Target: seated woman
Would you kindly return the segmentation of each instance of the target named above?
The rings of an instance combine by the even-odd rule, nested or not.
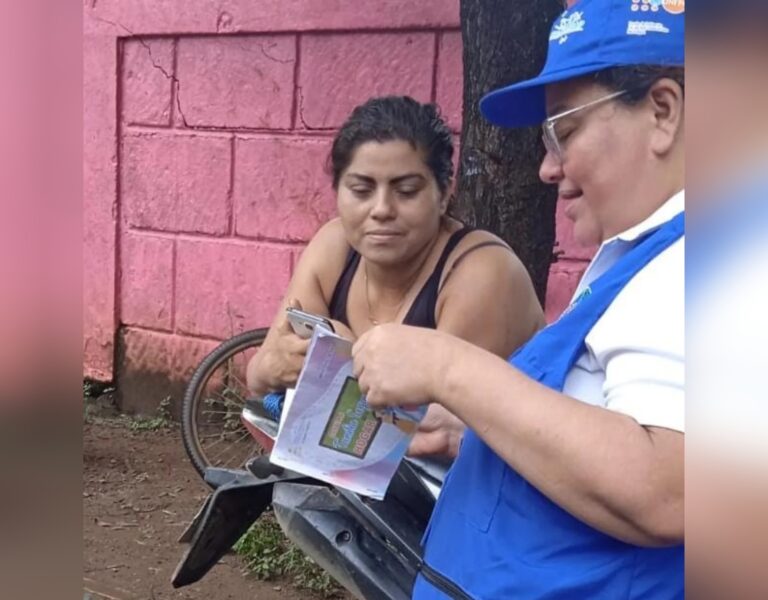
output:
[[[295,334],[286,319],[286,307],[293,306],[331,319],[337,332],[353,341],[377,324],[393,322],[443,330],[505,358],[544,325],[544,317],[527,271],[508,246],[493,234],[468,227],[448,215],[452,173],[453,137],[433,104],[421,104],[408,97],[377,97],[356,108],[337,134],[328,160],[340,215],[321,227],[304,251],[263,346],[248,365],[248,387],[257,395],[295,386],[309,342]]]

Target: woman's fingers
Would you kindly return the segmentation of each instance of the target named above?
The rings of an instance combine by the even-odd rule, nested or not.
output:
[[[292,327],[287,317],[287,312],[285,312],[282,319],[279,324],[277,328],[280,333],[284,335],[291,334],[295,335]],[[287,308],[292,308],[302,310],[302,304],[298,299],[294,298],[289,298],[286,304]]]
[[[365,338],[371,332],[367,332],[364,336],[360,338],[353,348],[353,374],[356,378],[361,391],[366,398],[367,403],[373,407],[380,406],[378,389],[380,387],[373,382],[376,380],[376,365],[369,361],[370,355],[367,346],[367,341]]]
[[[412,337],[421,334],[414,328],[392,324],[386,324],[373,328],[360,337],[353,347],[353,371],[364,389],[368,403],[374,407],[399,406],[407,399],[410,406],[421,405],[422,401],[413,401],[424,397],[427,402],[429,396],[420,390],[424,373],[424,369],[419,366],[425,357],[413,351]]]
[[[352,372],[354,377],[360,380],[364,371],[364,366],[363,362],[356,359],[353,359],[353,370]]]
[[[305,339],[295,335],[290,338],[290,349],[291,353],[301,356],[303,361],[303,358],[306,354],[308,350],[311,340],[309,339]]]
[[[353,359],[357,360],[363,353],[368,344],[369,341],[377,328],[375,326],[374,328],[366,332],[355,341],[352,348],[352,355]]]
[[[387,408],[390,404],[386,402],[382,393],[377,389],[372,389],[371,387],[367,387],[367,391],[364,393],[367,404],[372,408]]]
[[[294,332],[286,316],[283,316],[278,325],[276,329],[278,333],[279,333],[281,337],[290,334]]]
[[[372,330],[370,330],[363,334],[353,345],[352,349],[353,369],[353,373],[356,378],[360,380],[368,359],[367,345]]]
[[[425,455],[448,454],[450,449],[450,445],[448,437],[446,433],[438,430],[439,431],[418,431],[412,440],[407,453],[411,456],[423,456]]]

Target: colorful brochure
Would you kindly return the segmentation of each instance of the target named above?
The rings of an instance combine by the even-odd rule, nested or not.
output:
[[[302,372],[294,394],[287,396],[275,445],[270,458],[272,463],[375,499],[382,499],[420,421],[426,411],[425,407],[411,411],[396,408],[375,413],[367,404],[354,377],[351,355],[352,343],[318,326],[313,335]]]

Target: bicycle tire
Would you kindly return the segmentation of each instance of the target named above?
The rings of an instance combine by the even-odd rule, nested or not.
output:
[[[207,384],[213,374],[229,359],[249,348],[260,346],[266,337],[269,328],[260,328],[253,330],[246,331],[223,342],[207,355],[195,370],[185,390],[182,403],[181,425],[182,439],[185,450],[197,473],[203,478],[207,467],[212,466],[208,460],[202,447],[197,420],[198,408]]]

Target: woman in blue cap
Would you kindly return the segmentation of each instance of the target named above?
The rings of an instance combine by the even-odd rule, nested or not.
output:
[[[372,407],[435,402],[467,424],[460,450],[441,493],[424,540],[424,565],[414,587],[413,598],[554,599],[662,599],[683,597],[684,301],[683,207],[684,167],[684,0],[582,0],[562,14],[552,28],[546,65],[538,77],[492,92],[480,102],[485,117],[500,126],[517,127],[542,123],[546,151],[540,172],[543,180],[556,186],[579,242],[601,244],[566,312],[507,361],[444,333],[393,325],[380,326],[363,335],[354,346],[355,371]]]

